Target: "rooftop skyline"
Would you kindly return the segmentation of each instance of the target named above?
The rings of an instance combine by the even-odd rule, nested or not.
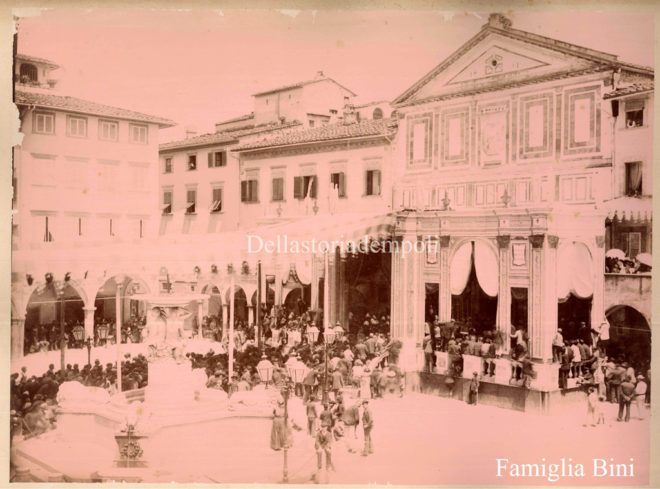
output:
[[[62,66],[54,73],[59,80],[58,89],[64,94],[168,118],[177,122],[180,126],[161,131],[160,141],[165,142],[184,137],[186,127],[194,126],[198,133],[213,132],[215,122],[247,114],[253,110],[253,94],[313,78],[319,70],[356,93],[358,104],[397,97],[477,33],[487,21],[489,12],[450,14],[439,11],[334,11],[199,10],[177,11],[153,10],[80,10],[52,9],[30,17],[20,17],[18,24],[18,52],[46,58]],[[617,55],[621,61],[653,66],[653,16],[645,14],[563,10],[559,12],[506,11],[515,28]],[[576,31],[576,22],[584,27]]]

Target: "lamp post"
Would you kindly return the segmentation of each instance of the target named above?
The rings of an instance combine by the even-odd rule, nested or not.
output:
[[[60,307],[60,355],[61,371],[64,372],[65,368],[65,350],[66,346],[65,331],[65,301],[64,299],[66,286],[70,279],[70,273],[67,272],[64,277],[63,281],[55,281],[52,273],[49,272],[45,274],[45,279],[46,285],[52,287],[56,297],[59,301]]]
[[[288,449],[289,445],[288,434],[288,401],[291,390],[296,383],[302,382],[305,371],[304,365],[300,362],[295,362],[287,367],[287,378],[280,391],[284,401],[284,421],[285,441],[283,449],[283,482],[288,484]],[[272,376],[274,368],[272,363],[267,359],[264,353],[256,368],[261,381],[265,383],[267,388],[268,383],[272,380]]]
[[[99,344],[103,341],[103,344],[107,346],[107,341],[108,329],[107,325],[103,324],[102,324],[97,327]]]
[[[87,361],[88,366],[91,366],[91,355],[92,341],[90,337],[88,337],[86,341],[87,354],[88,358],[88,363]]]
[[[76,325],[73,329],[72,331],[74,339],[76,344],[76,348],[83,345],[82,344],[84,337],[84,329],[81,325]]]
[[[328,352],[330,344],[334,343],[336,336],[335,330],[329,328],[323,333],[324,341],[324,356],[325,360],[324,365],[324,380],[323,395],[322,399],[324,404],[328,401]]]

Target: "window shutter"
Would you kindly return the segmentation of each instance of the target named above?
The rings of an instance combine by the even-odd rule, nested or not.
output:
[[[345,197],[346,195],[346,191],[345,184],[346,186],[345,177],[345,173],[340,171],[339,176],[339,191],[338,193],[339,197]]]
[[[311,198],[315,199],[317,196],[317,176],[313,176],[312,179],[310,193],[310,198]]]
[[[226,166],[227,162],[226,160],[227,156],[227,154],[225,151],[221,151],[223,152],[220,152],[220,166]]]
[[[368,195],[372,195],[373,190],[372,181],[372,171],[367,171],[366,174],[366,190],[365,194]]]
[[[381,181],[381,174],[380,170],[376,170],[373,172],[374,176],[374,181],[373,186],[374,194],[376,195],[380,195]]]
[[[241,201],[246,203],[247,199],[248,185],[248,181],[242,181],[241,184]]]
[[[303,188],[304,182],[303,177],[294,177],[294,198],[298,199],[302,199],[303,195]]]
[[[208,167],[211,168],[213,167],[213,162],[214,154],[213,152],[209,152],[208,155]]]
[[[257,180],[253,180],[249,182],[251,183],[250,201],[253,202],[257,202],[258,200],[258,182]]]

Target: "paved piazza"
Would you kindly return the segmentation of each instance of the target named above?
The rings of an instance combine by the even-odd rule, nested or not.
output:
[[[561,463],[562,458],[584,464],[588,476],[593,458],[612,458],[619,463],[629,463],[630,457],[634,459],[634,477],[601,479],[596,481],[599,485],[642,485],[648,480],[649,410],[645,410],[646,420],[641,421],[633,417],[629,423],[617,423],[615,405],[605,404],[606,425],[595,428],[583,426],[587,405],[578,405],[560,417],[545,417],[482,405],[469,406],[464,402],[422,394],[408,394],[402,398],[377,399],[371,402],[375,421],[373,434],[374,454],[368,457],[348,453],[343,439],[333,444],[333,461],[337,471],[322,475],[321,482],[363,484],[368,483],[391,484],[519,484],[546,483],[545,479],[497,478],[497,458],[508,458],[511,463],[541,463],[543,457],[550,463]],[[150,448],[150,458],[159,460],[159,464],[150,468],[152,481],[247,483],[275,483],[281,481],[283,452],[270,450],[271,419],[243,417],[189,425],[176,442]],[[113,458],[114,440],[107,444],[107,454],[101,446],[87,443],[58,443],[58,431],[25,441],[50,464],[65,467],[82,475],[90,472],[80,461],[103,466],[103,460]],[[313,439],[303,431],[294,431],[294,445],[288,454],[290,483],[307,483],[315,468],[316,458]],[[300,424],[304,421],[303,405],[299,399],[295,398],[288,403],[292,418]],[[38,364],[47,367],[48,358],[42,354],[23,359],[30,370],[38,372]],[[586,478],[559,479],[565,484],[580,485],[588,482]],[[71,361],[76,361],[76,353],[86,356],[86,351],[71,350]],[[97,349],[111,356],[115,353],[111,347]],[[139,350],[140,345],[129,345],[129,349]],[[361,436],[357,445],[362,446]]]

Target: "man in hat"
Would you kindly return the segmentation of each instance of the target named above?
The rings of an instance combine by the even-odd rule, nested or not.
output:
[[[477,406],[478,401],[478,397],[479,383],[478,372],[474,371],[472,377],[469,387],[468,400],[468,404]]]
[[[433,362],[434,356],[431,337],[428,332],[424,337],[423,344],[423,348],[425,360],[425,371],[429,372],[429,373],[433,372]]]
[[[362,402],[363,410],[362,416],[362,420],[364,436],[364,446],[362,456],[367,456],[373,453],[373,446],[371,436],[372,431],[374,422],[372,414],[369,407],[369,400],[365,398]]]
[[[337,368],[333,370],[331,377],[332,385],[332,390],[336,401],[341,390],[344,386],[343,377],[342,372]]]
[[[316,428],[316,420],[318,416],[317,407],[316,396],[310,396],[308,401],[305,402],[306,413],[308,422],[308,433],[310,436],[314,436]]]
[[[349,453],[353,453],[357,451],[355,445],[357,438],[357,434],[356,429],[359,424],[360,414],[359,409],[360,405],[356,403],[344,409],[342,416],[342,420],[345,427],[345,442]]]
[[[553,338],[552,345],[553,358],[553,362],[561,363],[562,357],[562,353],[564,349],[564,342],[562,332],[562,328],[558,328]]]
[[[621,383],[619,393],[619,409],[617,419],[617,421],[624,421],[624,408],[625,410],[625,422],[629,422],[630,418],[630,409],[631,403],[635,396],[635,386],[632,382],[632,379],[628,376],[626,376],[624,382]]]
[[[323,456],[325,453],[326,466],[326,470],[330,470],[335,471],[335,468],[332,462],[332,433],[329,427],[323,426],[317,431],[315,442],[315,449],[317,456],[317,472],[311,478],[316,482],[318,482],[318,478],[322,468]]]
[[[367,351],[368,358],[373,358],[376,352],[376,339],[373,333],[369,333],[369,337],[365,342],[365,344]]]
[[[643,411],[644,413],[644,407],[645,399],[647,391],[647,384],[644,376],[640,374],[637,377],[637,382],[635,386],[635,404],[637,411],[637,415],[638,419],[643,420],[644,418]]]
[[[593,346],[598,348],[604,353],[606,354],[609,343],[610,337],[609,333],[610,329],[610,325],[606,318],[604,318],[596,328],[592,328],[592,338],[594,341]]]

